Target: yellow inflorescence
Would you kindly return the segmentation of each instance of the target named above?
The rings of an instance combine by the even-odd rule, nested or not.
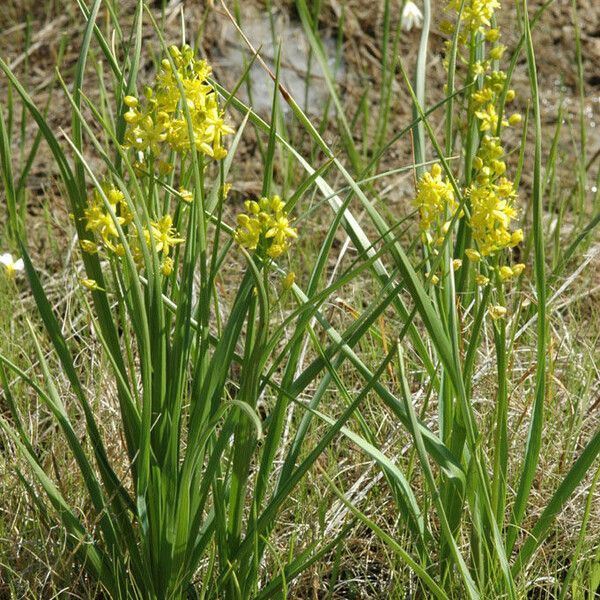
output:
[[[115,221],[105,205],[99,192],[96,189],[84,212],[86,223],[86,229],[99,237],[102,245],[112,252],[117,252],[118,232]],[[120,225],[125,226],[132,222],[132,214],[123,193],[119,190],[106,184],[103,187],[103,191],[110,204],[112,210],[116,216],[116,220]],[[88,240],[81,240],[81,246],[84,252],[93,253],[98,252],[98,246]]]
[[[465,254],[471,263],[478,263],[520,243],[523,238],[522,229],[512,229],[517,215],[517,194],[513,181],[508,178],[503,145],[499,136],[501,128],[517,125],[521,122],[521,115],[513,114],[507,118],[502,115],[501,97],[506,88],[506,74],[496,66],[507,48],[498,42],[501,35],[499,29],[492,27],[494,12],[501,4],[496,0],[450,0],[448,9],[457,12],[462,8],[458,41],[458,59],[469,66],[467,84],[471,84],[468,105],[469,115],[476,121],[480,134],[479,145],[474,157],[468,185],[463,191],[466,201],[466,211],[473,247],[465,249]],[[443,177],[439,165],[434,165],[430,173],[426,173],[418,183],[415,205],[419,208],[422,229],[428,242],[439,241],[449,218],[455,213],[457,206],[452,188]],[[525,267],[521,264],[501,267],[497,271],[499,281],[503,282],[520,275]],[[486,59],[474,63],[470,60],[473,48],[484,44],[489,45]],[[490,279],[479,273],[475,281],[480,285],[487,285]],[[506,90],[505,100],[508,104],[515,99],[515,90]],[[447,22],[442,28],[449,34],[453,26]]]
[[[146,88],[143,105],[138,98],[127,96],[124,101],[128,109],[125,115],[127,126],[125,145],[139,152],[150,153],[157,158],[165,145],[175,152],[184,153],[193,148],[202,153],[217,160],[224,158],[227,153],[223,145],[223,136],[234,133],[233,129],[225,123],[223,113],[219,107],[216,91],[208,81],[212,69],[206,61],[196,59],[192,48],[186,45],[180,48],[173,46],[169,48],[169,54],[176,67],[175,71],[167,58],[162,61],[160,71],[152,88]],[[193,138],[191,138],[183,105],[184,99],[190,115]],[[184,92],[182,97],[178,83],[178,78]]]
[[[114,218],[106,207],[99,192],[95,191],[84,212],[86,230],[94,234],[97,241],[85,240],[80,241],[81,249],[85,252],[91,254],[97,253],[101,248],[120,257],[124,256],[125,252],[123,245],[120,241],[116,223],[122,226],[127,226],[132,222],[133,216],[124,195],[120,190],[105,184],[102,189],[116,218]],[[145,244],[151,249],[152,244],[162,260],[161,269],[164,275],[168,276],[172,272],[174,264],[170,254],[173,248],[185,240],[179,237],[173,225],[171,216],[167,214],[159,219],[150,222],[150,227],[142,230]],[[143,252],[141,242],[133,231],[129,236],[129,243],[138,268],[143,268]]]
[[[422,230],[426,232],[433,230],[438,234],[442,229],[444,223],[447,219],[448,214],[452,215],[456,209],[457,205],[453,189],[451,185],[442,175],[442,170],[439,164],[435,163],[432,167],[430,172],[424,174],[420,180],[417,187],[417,194],[414,203],[419,210],[420,216],[420,225]]]
[[[485,27],[491,27],[491,21],[496,8],[500,8],[500,3],[496,0],[467,0],[464,4],[461,20],[465,23],[467,29],[471,32],[483,32]],[[458,12],[460,10],[461,0],[451,0],[449,4],[449,8]]]
[[[290,226],[284,202],[276,195],[271,198],[261,198],[258,202],[250,200],[245,201],[246,212],[238,215],[237,220],[238,225],[235,231],[235,240],[242,246],[249,250],[264,250],[269,258],[277,258],[289,249],[290,240],[297,238],[297,230]]]
[[[169,59],[163,60],[153,86],[147,87],[142,98],[127,95],[123,101],[127,109],[123,117],[127,123],[124,146],[135,151],[134,173],[140,177],[169,175],[174,169],[173,162],[160,155],[167,152],[183,154],[194,150],[219,161],[228,154],[223,145],[223,137],[235,132],[224,122],[224,112],[220,108],[216,91],[208,79],[212,71],[206,61],[196,59],[192,48],[186,45],[180,48],[173,46],[169,48]],[[176,270],[173,248],[185,241],[177,232],[170,214],[145,207],[144,227],[131,227],[137,207],[131,204],[122,191],[109,184],[103,184],[102,193],[94,191],[84,211],[83,221],[90,238],[80,240],[81,250],[88,254],[104,253],[123,259],[128,247],[139,270],[145,267],[147,251],[157,253],[162,274],[167,277]],[[273,239],[270,250],[274,255],[279,247],[287,247],[280,230],[289,235],[281,220],[272,224],[266,236]],[[183,206],[194,201],[195,191],[180,187],[178,192],[170,193]],[[93,290],[92,284],[86,280],[81,283]],[[224,184],[223,197],[230,187]]]
[[[504,158],[504,148],[497,134],[499,126],[498,101],[506,83],[506,73],[492,69],[489,60],[482,64],[483,70],[480,86],[471,95],[475,117],[479,120],[479,129],[483,134],[477,154],[473,162],[473,180],[466,193],[470,201],[470,224],[473,238],[482,256],[489,256],[507,248],[517,245],[523,238],[522,230],[511,231],[511,223],[517,216],[515,205],[517,197],[513,182],[505,176],[507,168]],[[498,29],[488,29],[493,11],[500,4],[470,0],[466,4],[470,14],[485,15],[476,21],[478,25],[470,32],[476,32],[495,42],[501,37]],[[520,115],[515,114],[500,124],[505,127],[520,123]],[[497,45],[489,51],[492,58],[499,59],[505,47]],[[509,95],[514,99],[514,91]],[[500,47],[502,51],[494,53]],[[468,23],[476,22],[471,19]]]

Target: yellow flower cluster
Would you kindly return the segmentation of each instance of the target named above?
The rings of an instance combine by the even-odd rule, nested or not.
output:
[[[277,258],[289,249],[289,240],[297,238],[297,230],[290,225],[284,203],[277,194],[271,198],[261,198],[258,202],[250,200],[245,201],[246,213],[238,214],[237,219],[237,226],[234,236],[237,243],[249,250],[257,250],[266,252],[266,255],[272,258]]]
[[[523,240],[523,232],[519,229],[514,231],[510,230],[511,221],[516,218],[517,214],[514,204],[517,197],[513,182],[504,176],[506,165],[502,159],[505,154],[498,138],[484,135],[477,155],[473,163],[475,174],[474,181],[467,190],[467,194],[470,200],[470,222],[473,238],[482,256],[489,256],[503,249],[515,246]]]
[[[495,272],[494,281],[501,284],[522,274],[525,268],[524,264],[502,265],[502,259],[493,261],[493,267],[486,259],[518,244],[523,240],[523,230],[510,227],[517,216],[517,195],[514,183],[506,175],[505,152],[499,135],[502,127],[517,125],[522,119],[518,113],[504,119],[500,112],[502,94],[507,104],[515,99],[515,90],[506,90],[506,73],[498,69],[498,63],[507,48],[499,43],[500,30],[492,27],[494,12],[501,4],[496,0],[449,0],[448,9],[460,13],[457,55],[458,61],[466,66],[468,96],[466,104],[468,115],[465,124],[472,120],[476,122],[479,135],[474,135],[465,125],[463,132],[477,145],[466,187],[462,192],[466,200],[464,213],[460,212],[459,217],[467,219],[473,246],[465,249],[465,257],[472,263],[485,262],[484,268],[475,274],[475,283],[482,286],[490,284],[491,273]],[[414,205],[418,208],[424,241],[431,246],[439,246],[450,229],[450,220],[458,209],[453,188],[443,175],[441,167],[437,164],[419,180]],[[487,56],[478,61],[473,62],[473,50],[489,44]],[[489,309],[493,319],[504,318],[507,310],[500,306]],[[460,269],[463,262],[461,257],[453,259],[450,266],[453,271]],[[456,25],[446,21],[441,28],[447,33],[454,33]],[[438,274],[429,273],[425,276],[434,286],[440,282]]]
[[[476,261],[516,245],[524,239],[522,230],[511,230],[511,224],[517,215],[516,205],[517,195],[514,184],[506,175],[507,168],[504,158],[505,153],[499,135],[500,126],[506,127],[519,124],[521,117],[518,113],[502,119],[498,111],[501,96],[506,87],[506,73],[497,69],[497,63],[504,53],[505,47],[498,43],[501,35],[499,29],[492,27],[494,12],[501,4],[496,0],[450,0],[448,9],[458,12],[462,4],[461,22],[464,26],[459,36],[459,56],[464,63],[471,65],[470,74],[473,86],[468,105],[471,117],[476,119],[481,136],[478,149],[472,164],[472,174],[471,183],[465,191],[469,201],[469,223],[476,248],[471,248],[466,251],[468,258]],[[469,62],[473,45],[481,45],[490,44],[487,59],[474,63]],[[505,97],[506,103],[515,99],[515,90],[507,90]],[[479,282],[483,284],[487,277],[482,275]],[[523,271],[518,266],[517,274]],[[500,275],[501,280],[509,279]]]
[[[500,8],[500,3],[496,0],[465,0],[461,19],[465,24],[468,31],[474,33],[483,31],[484,27],[490,27],[492,19],[495,9]],[[461,0],[451,0],[447,8],[457,11],[460,11]]]
[[[125,146],[144,153],[149,152],[156,158],[165,144],[175,152],[184,153],[193,148],[202,153],[217,160],[224,158],[227,153],[223,145],[223,136],[233,134],[234,130],[225,123],[222,112],[219,107],[216,91],[208,81],[212,69],[206,61],[196,59],[192,48],[186,45],[181,48],[175,46],[169,47],[169,53],[176,67],[176,73],[168,59],[163,60],[153,88],[146,88],[143,106],[139,99],[132,96],[125,97],[124,101],[128,109],[124,117],[127,123],[125,138]],[[182,106],[184,99],[190,114],[194,138],[190,140],[188,125]],[[183,98],[178,85],[178,78],[181,83],[184,93]]]
[[[489,256],[506,248],[516,246],[523,238],[522,230],[510,231],[511,222],[517,215],[515,204],[517,197],[513,182],[505,176],[507,167],[504,161],[504,151],[500,138],[495,136],[498,130],[499,116],[496,107],[500,95],[506,84],[506,73],[492,69],[488,60],[482,67],[485,74],[481,86],[471,94],[475,117],[479,120],[479,129],[483,134],[477,154],[473,162],[474,179],[467,191],[470,201],[470,224],[474,240],[482,256]],[[494,4],[489,14],[484,11],[479,13],[489,15],[484,19],[480,20],[477,31],[484,32],[484,27],[489,27]],[[515,125],[521,121],[520,115],[514,114],[507,120],[502,121],[503,126]],[[495,41],[501,36],[498,29],[490,29],[484,33]],[[515,95],[512,90],[507,95],[507,100],[513,100]],[[470,3],[475,5],[475,0]]]
[[[422,230],[428,234],[432,229],[438,234],[443,232],[444,224],[447,220],[455,212],[457,205],[453,189],[450,183],[443,177],[440,165],[436,163],[432,167],[430,172],[424,174],[419,181],[417,188],[417,193],[414,203],[420,214],[420,225]]]
[[[155,251],[162,257],[161,269],[164,276],[169,276],[173,270],[174,266],[174,262],[170,254],[172,249],[177,245],[184,242],[184,239],[179,237],[177,232],[173,226],[171,215],[167,214],[155,221],[151,221],[149,230],[144,228],[143,233],[146,243],[149,247],[153,243]],[[135,238],[132,245],[134,257],[139,267],[143,266],[143,254],[137,238]]]
[[[118,241],[119,237],[115,221],[110,213],[105,207],[100,194],[96,190],[84,212],[86,230],[91,232],[97,236],[97,243],[90,240],[80,240],[80,246],[85,253],[97,253],[100,247],[120,257],[124,256],[125,249],[122,243]],[[157,220],[150,221],[150,227],[143,229],[144,241],[149,248],[153,244],[156,251],[162,258],[161,269],[166,277],[172,272],[174,264],[170,254],[173,247],[185,241],[179,237],[173,225],[171,216],[167,214]],[[133,221],[133,215],[122,192],[116,188],[105,184],[103,190],[120,225],[125,227]],[[139,268],[143,268],[143,251],[140,239],[132,232],[129,242],[135,261]]]
[[[96,234],[105,248],[122,256],[124,252],[121,244],[117,243],[118,237],[117,227],[110,212],[106,208],[100,194],[96,189],[84,212],[86,223],[86,230]],[[117,188],[104,184],[103,191],[110,204],[119,224],[125,226],[131,223],[133,216],[123,193]],[[81,246],[84,251],[90,253],[95,253],[98,249],[97,245],[87,240],[81,240]]]

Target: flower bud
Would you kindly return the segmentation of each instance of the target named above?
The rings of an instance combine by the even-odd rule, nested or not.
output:
[[[485,37],[486,41],[491,42],[496,42],[500,37],[500,33],[499,29],[495,28],[488,30],[485,35]]]
[[[283,281],[283,286],[284,290],[288,290],[291,289],[295,282],[295,273],[291,270],[285,277]]]
[[[477,250],[470,248],[465,250],[465,254],[470,261],[476,263],[481,259],[481,255]]]
[[[491,59],[496,60],[500,60],[505,52],[506,48],[504,45],[498,45],[496,46],[490,50],[489,55]]]
[[[518,263],[512,266],[513,276],[517,277],[522,274],[526,267],[523,263]]]
[[[505,281],[513,277],[513,271],[511,267],[507,266],[501,266],[499,270],[499,274],[501,281]]]
[[[98,248],[97,244],[90,240],[85,239],[81,239],[83,240],[80,240],[80,246],[83,252],[85,252],[89,254],[94,254],[98,252]]]
[[[508,121],[511,126],[517,125],[517,124],[521,123],[522,120],[522,116],[518,113],[514,113],[509,117]]]
[[[489,307],[489,313],[493,320],[498,320],[505,317],[507,313],[507,309],[504,307],[500,305],[494,305]]]

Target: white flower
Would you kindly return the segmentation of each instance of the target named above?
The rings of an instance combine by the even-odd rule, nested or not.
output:
[[[21,258],[14,260],[12,255],[9,253],[5,253],[0,256],[0,263],[4,265],[8,275],[11,276],[17,271],[23,271],[24,267],[23,259]]]
[[[410,0],[408,0],[404,6],[402,14],[402,27],[404,31],[411,31],[415,26],[418,30],[422,27],[423,17],[421,10],[417,7],[415,3]]]

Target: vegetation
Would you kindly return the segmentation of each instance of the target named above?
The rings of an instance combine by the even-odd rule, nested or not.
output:
[[[574,182],[560,180],[561,108],[552,134],[543,125],[534,32],[552,1],[530,10],[526,0],[506,5],[516,40],[504,46],[505,17],[497,0],[452,0],[435,19],[445,37],[443,98],[433,100],[428,62],[433,5],[424,0],[422,24],[413,3],[404,16],[385,0],[380,34],[381,56],[378,89],[365,91],[355,107],[344,101],[319,25],[321,2],[294,2],[309,48],[306,101],[317,64],[329,96],[318,117],[284,83],[286,46],[275,42],[271,68],[245,35],[241,5],[207,5],[195,31],[171,29],[166,9],[138,0],[131,9],[109,0],[76,0],[83,25],[76,62],[55,75],[71,124],[58,131],[49,117],[52,95],[42,106],[15,67],[1,57],[0,154],[5,212],[0,261],[4,335],[0,345],[2,483],[7,501],[0,514],[0,597],[162,599],[202,598],[593,598],[600,589],[600,546],[595,518],[600,447],[597,411],[597,302],[582,316],[592,288],[585,278],[595,257],[600,204],[586,139],[583,60],[575,3],[573,9],[580,104]],[[61,200],[70,216],[60,222],[76,243],[70,247],[51,233],[54,254],[70,256],[54,273],[45,269],[29,210],[31,169],[48,149]],[[248,46],[242,76],[231,89],[215,76],[200,44],[205,26],[214,10],[233,23]],[[253,77],[257,66],[273,81],[270,116],[253,111]],[[388,202],[387,182],[412,176],[403,211]],[[398,50],[407,28],[422,25],[414,66]],[[399,84],[413,112],[400,127],[392,114]],[[245,195],[236,184],[246,168],[262,177],[256,191]],[[400,142],[410,148],[411,162],[394,164],[392,150]],[[513,84],[521,64],[528,85],[521,91]],[[345,24],[340,13],[337,56],[339,67]],[[47,222],[62,219],[46,199]],[[275,40],[274,7],[266,2]],[[65,277],[78,283],[64,292]]]

